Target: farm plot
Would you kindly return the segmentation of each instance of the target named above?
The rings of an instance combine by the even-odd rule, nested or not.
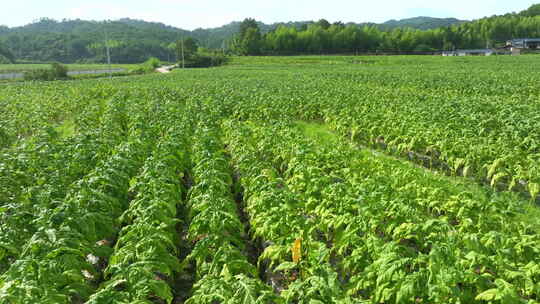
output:
[[[540,91],[535,89],[540,77],[530,67],[536,56],[519,58],[440,58],[418,57],[362,58],[371,64],[353,65],[348,57],[254,58],[237,60],[231,66],[214,69],[176,71],[170,74],[106,80],[20,84],[1,87],[0,97],[0,303],[445,303],[540,303],[540,244],[536,200],[540,190],[538,119]],[[494,75],[494,63],[507,68],[502,76]]]

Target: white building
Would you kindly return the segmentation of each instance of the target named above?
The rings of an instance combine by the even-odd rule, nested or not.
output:
[[[506,48],[510,48],[511,50],[511,54],[515,56],[516,55],[520,55],[521,51],[521,50],[525,50],[527,49],[532,50],[536,50],[540,49],[540,38],[523,38],[521,39],[516,39],[510,40],[506,42]]]
[[[444,51],[441,56],[489,56],[494,55],[495,51],[491,49],[474,49],[470,50],[462,50],[448,51]]]
[[[540,38],[524,38],[522,39],[516,39],[510,40],[506,42],[507,47],[511,47],[521,49],[540,49]]]

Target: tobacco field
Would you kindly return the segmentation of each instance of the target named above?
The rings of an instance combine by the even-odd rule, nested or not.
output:
[[[0,304],[53,303],[163,303],[210,304],[287,303],[310,304],[333,303],[540,303],[540,74],[537,55],[514,57],[497,56],[487,57],[255,57],[235,58],[229,65],[218,68],[177,70],[170,74],[52,82],[0,84]]]

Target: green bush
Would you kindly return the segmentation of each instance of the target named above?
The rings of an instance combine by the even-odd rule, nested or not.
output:
[[[218,66],[222,65],[227,62],[227,58],[223,55],[219,54],[203,53],[196,53],[186,60],[185,66],[191,68],[200,68],[207,67]]]
[[[162,65],[162,63],[159,59],[154,57],[150,57],[149,59],[135,68],[132,69],[128,72],[131,74],[141,74],[150,73],[154,71],[154,70]]]
[[[153,57],[150,57],[147,61],[142,64],[148,67],[152,67],[151,68],[155,69],[161,66],[162,65],[161,61],[157,58]]]
[[[67,76],[68,68],[62,64],[56,63],[52,63],[49,69],[39,69],[27,71],[24,74],[24,80],[35,80],[50,81],[62,79],[68,79],[68,74]]]
[[[68,70],[67,66],[57,63],[52,63],[51,66],[51,70],[53,74],[56,78],[67,78],[68,76]]]

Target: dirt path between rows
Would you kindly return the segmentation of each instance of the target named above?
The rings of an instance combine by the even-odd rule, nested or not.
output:
[[[172,69],[176,68],[176,65],[171,65],[169,66],[163,66],[156,69],[156,72],[163,73],[170,73]]]

